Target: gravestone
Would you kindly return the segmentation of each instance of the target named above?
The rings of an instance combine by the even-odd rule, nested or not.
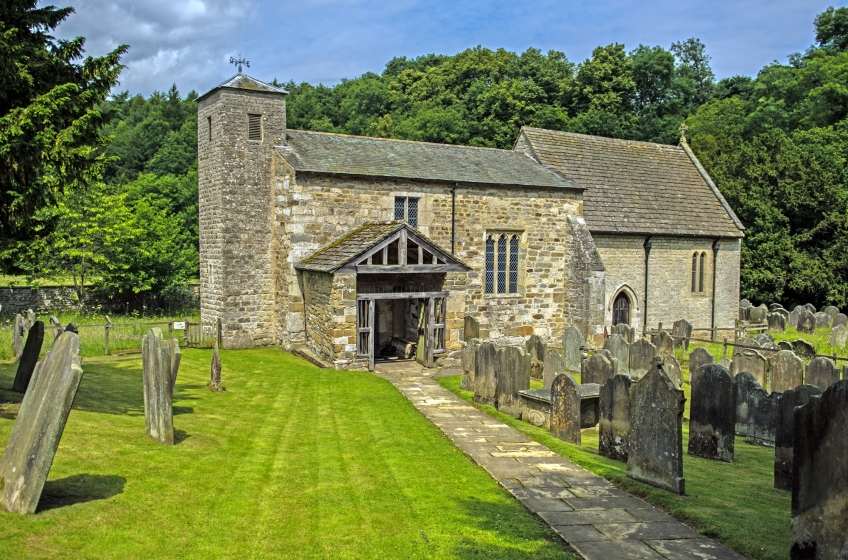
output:
[[[779,350],[783,350],[794,351],[794,347],[792,343],[789,341],[781,340],[777,345]]]
[[[840,349],[844,349],[848,340],[848,329],[843,325],[838,325],[833,327],[829,336],[829,345]]]
[[[683,379],[682,368],[676,357],[672,356],[664,360],[664,370],[668,376],[678,389],[682,387]]]
[[[752,304],[748,299],[744,298],[741,300],[740,301],[740,307],[750,307],[753,305]]]
[[[746,437],[746,444],[757,445],[774,447],[777,415],[777,402],[781,393],[774,392],[769,395],[763,388],[749,389],[747,400],[748,406],[748,425]]]
[[[574,379],[568,374],[563,374],[556,377],[551,388],[550,435],[572,444],[581,445],[581,437],[580,426],[581,418],[580,395],[578,386]]]
[[[737,389],[736,406],[736,424],[735,431],[737,435],[746,436],[748,432],[748,419],[749,415],[748,402],[748,394],[755,389],[763,389],[753,376],[747,372],[742,372],[735,376]]]
[[[806,304],[805,305],[806,310],[813,314],[815,314],[817,311],[816,307],[812,304],[810,303]]]
[[[801,315],[806,310],[802,306],[798,306],[793,309],[790,313],[788,319],[788,325],[794,328],[797,328]]]
[[[627,476],[644,483],[680,494],[685,493],[685,483],[683,475],[682,422],[685,400],[683,391],[674,387],[673,383],[663,371],[661,359],[656,358],[651,368],[640,381],[631,387],[631,435],[628,449]]]
[[[543,388],[550,388],[555,377],[560,374],[564,373],[565,369],[564,360],[558,349],[548,349],[544,359],[543,374]]]
[[[23,350],[23,341],[26,330],[24,320],[20,314],[16,314],[13,333],[13,351],[16,359],[21,357]]]
[[[830,328],[832,320],[831,316],[825,313],[821,312],[814,313],[815,323],[815,328]]]
[[[732,362],[730,359],[726,358],[721,358],[717,363],[729,371],[732,371]]]
[[[672,335],[676,349],[683,346],[684,351],[688,351],[689,344],[693,330],[693,325],[684,319],[673,322]]]
[[[25,394],[0,461],[0,503],[7,512],[25,514],[34,513],[54,458],[83,373],[81,368],[79,338],[75,333],[66,332],[58,339],[38,365],[29,390]]]
[[[582,384],[594,383],[602,385],[610,378],[616,374],[612,360],[602,353],[598,352],[584,361],[581,379]]]
[[[71,322],[69,322],[64,328],[65,332],[71,332],[75,334],[79,334],[78,332],[78,328],[75,323]]]
[[[839,308],[838,308],[834,306],[828,306],[822,311],[827,314],[832,318],[839,314],[840,312]]]
[[[464,318],[463,341],[469,342],[473,339],[480,339],[479,322],[473,317],[467,314]]]
[[[790,312],[785,309],[781,308],[777,309],[775,309],[772,313],[774,314],[781,315],[788,324],[788,320]]]
[[[613,358],[617,359],[619,367],[617,373],[625,374],[629,372],[630,352],[630,344],[626,341],[624,337],[618,334],[613,334],[604,342],[604,349],[609,351]]]
[[[484,342],[477,346],[474,362],[474,402],[487,405],[496,406],[497,365],[498,367],[497,349],[493,343],[489,342]]]
[[[768,320],[769,330],[774,332],[781,333],[785,332],[786,326],[786,318],[781,314],[777,313],[773,313],[768,316]]]
[[[738,311],[739,317],[738,317],[740,321],[749,321],[749,317],[750,311],[753,307],[749,304],[750,305],[740,305]]]
[[[520,413],[519,391],[530,389],[530,381],[529,360],[523,350],[517,347],[505,347],[498,350],[497,354],[498,362],[496,390],[496,401],[498,410],[503,413],[518,418]]]
[[[807,364],[804,382],[809,385],[814,385],[823,391],[839,380],[839,371],[834,363],[831,359],[823,357],[816,357]]]
[[[547,348],[545,343],[538,335],[530,335],[525,345],[525,352],[529,355],[530,359],[531,368],[530,372],[531,378],[538,379],[543,379],[543,374],[544,360]]]
[[[743,350],[733,356],[731,372],[734,376],[746,371],[752,374],[762,388],[767,386],[766,374],[767,370],[767,362],[763,355],[755,350]]]
[[[848,317],[843,313],[839,313],[834,317],[832,325],[835,327],[840,325],[844,326],[848,326]]]
[[[745,349],[744,347],[753,348],[761,348],[761,344],[755,339],[748,337],[742,337],[737,340],[736,345],[738,345],[734,347],[734,353],[741,351]]]
[[[769,390],[781,392],[793,389],[803,384],[804,365],[803,360],[792,351],[782,350],[769,356]]]
[[[581,349],[584,345],[584,341],[582,335],[576,326],[571,326],[566,332],[563,337],[563,342],[562,346],[563,350],[564,368],[565,372],[579,373],[581,369],[582,353]]]
[[[816,319],[814,315],[810,312],[805,310],[800,313],[798,321],[796,329],[800,332],[809,334],[814,332],[816,327]]]
[[[630,375],[637,380],[646,374],[652,367],[654,358],[656,357],[656,347],[648,341],[645,337],[632,344],[630,350]]]
[[[666,358],[674,355],[674,341],[667,331],[660,330],[654,338],[654,344],[656,347],[656,355],[664,360]]]
[[[32,309],[28,309],[26,312],[26,329],[28,330],[32,328],[36,321],[36,316]]]
[[[460,353],[462,370],[461,387],[463,390],[474,391],[475,369],[475,357],[477,349],[480,343],[480,339],[471,339],[470,341],[460,343],[462,344]]]
[[[611,328],[611,334],[618,334],[622,336],[626,340],[628,344],[632,344],[635,340],[636,332],[634,328],[624,323],[620,323]]]
[[[749,309],[749,319],[751,323],[762,323],[766,321],[768,312],[767,308],[761,307],[758,307]]]
[[[630,390],[632,381],[629,375],[616,375],[608,380],[601,388],[599,400],[599,454],[619,461],[627,461],[631,426]]]
[[[802,407],[796,411],[794,421],[791,523],[792,543],[790,551],[791,558],[844,558],[848,549],[848,513],[845,508],[848,503],[848,430],[848,381],[844,380],[838,384],[830,386],[820,397],[813,397]]]
[[[736,404],[737,389],[735,380],[729,371],[715,364],[702,365],[699,375],[691,389],[688,453],[699,457],[733,463],[735,442]]]
[[[773,312],[774,311],[778,309],[782,309],[783,307],[781,303],[773,303],[769,305],[769,311]]]
[[[64,330],[59,321],[57,317],[50,315],[49,319],[51,327],[54,331],[54,342]]]
[[[703,346],[692,351],[689,356],[689,367],[688,365],[690,380],[690,387],[694,381],[694,372],[698,370],[702,365],[713,364],[714,362],[714,358],[710,352]]]
[[[801,339],[799,339],[792,342],[793,348],[795,352],[801,355],[805,355],[810,356],[816,354],[816,350],[814,346],[810,343]]]
[[[164,340],[161,329],[151,328],[142,339],[145,426],[147,435],[158,442],[173,446],[173,413],[172,400],[176,371],[179,367],[180,353],[176,338]]]
[[[217,338],[215,338],[214,347],[210,369],[210,381],[206,388],[213,392],[222,392],[225,390],[222,386],[221,381],[221,363]]]
[[[796,388],[783,392],[778,399],[777,406],[777,417],[775,435],[774,487],[780,489],[791,491],[792,486],[793,443],[794,435],[794,414],[796,408],[804,405],[812,396],[821,395],[822,391],[817,387],[810,385],[802,385]]]
[[[44,323],[41,321],[35,321],[34,325],[30,328],[26,340],[19,362],[15,378],[11,390],[21,393],[26,393],[38,361],[39,355],[42,347],[44,335]]]
[[[767,344],[774,343],[774,337],[767,333],[762,333],[757,336],[755,340],[763,347]]]

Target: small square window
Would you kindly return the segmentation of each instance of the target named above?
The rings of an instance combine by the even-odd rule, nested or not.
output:
[[[262,115],[258,114],[248,114],[248,140],[262,141]]]

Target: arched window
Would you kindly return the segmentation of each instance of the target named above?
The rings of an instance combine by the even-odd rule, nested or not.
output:
[[[518,289],[520,250],[520,234],[506,233],[492,233],[486,236],[485,271],[484,289],[486,293],[509,294],[518,293]]]
[[[498,272],[498,287],[497,289],[498,293],[506,293],[506,281],[507,259],[507,239],[506,235],[500,235],[498,242],[498,262],[497,266]]]
[[[697,285],[696,280],[697,282],[698,255],[697,252],[692,255],[691,285],[691,292],[696,292]]]
[[[518,277],[519,240],[517,235],[513,235],[510,240],[510,246],[509,251],[510,255],[509,268],[509,293],[517,293]]]
[[[612,325],[614,326],[620,324],[630,325],[630,300],[625,292],[620,292],[614,301],[613,308]]]
[[[704,277],[705,263],[706,253],[702,252],[700,255],[699,272],[699,292],[705,292],[704,285]]]
[[[490,235],[486,239],[485,264],[485,293],[494,293],[494,274],[495,258],[494,241]]]

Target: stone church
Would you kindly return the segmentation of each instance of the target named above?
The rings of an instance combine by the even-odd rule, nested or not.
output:
[[[739,296],[740,244],[744,228],[683,139],[678,147],[524,127],[512,151],[290,130],[286,126],[286,91],[240,73],[198,98],[198,136],[201,308],[204,325],[221,321],[224,348],[280,345],[288,349],[304,347],[341,369],[365,368],[390,351],[428,364],[459,349],[465,315],[478,319],[481,337],[515,345],[534,333],[557,347],[566,328],[575,324],[592,344],[601,345],[605,327],[624,322],[641,331],[685,317],[697,329],[733,330]]]

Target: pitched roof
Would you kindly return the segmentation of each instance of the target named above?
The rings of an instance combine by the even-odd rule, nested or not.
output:
[[[586,186],[583,213],[590,231],[599,232],[707,236],[712,237],[742,237],[744,227],[686,144],[674,146],[601,137],[524,127],[521,132],[535,158],[542,164],[552,167],[568,178]]]
[[[288,130],[286,146],[277,147],[280,153],[296,171],[410,179],[496,185],[548,187],[583,190],[581,186],[521,153],[505,150],[345,135]]]
[[[213,88],[198,98],[197,102],[216,91],[223,88],[234,89],[238,89],[254,91],[270,93],[286,94],[287,92],[283,89],[261,81],[242,73],[238,73],[224,82]]]

